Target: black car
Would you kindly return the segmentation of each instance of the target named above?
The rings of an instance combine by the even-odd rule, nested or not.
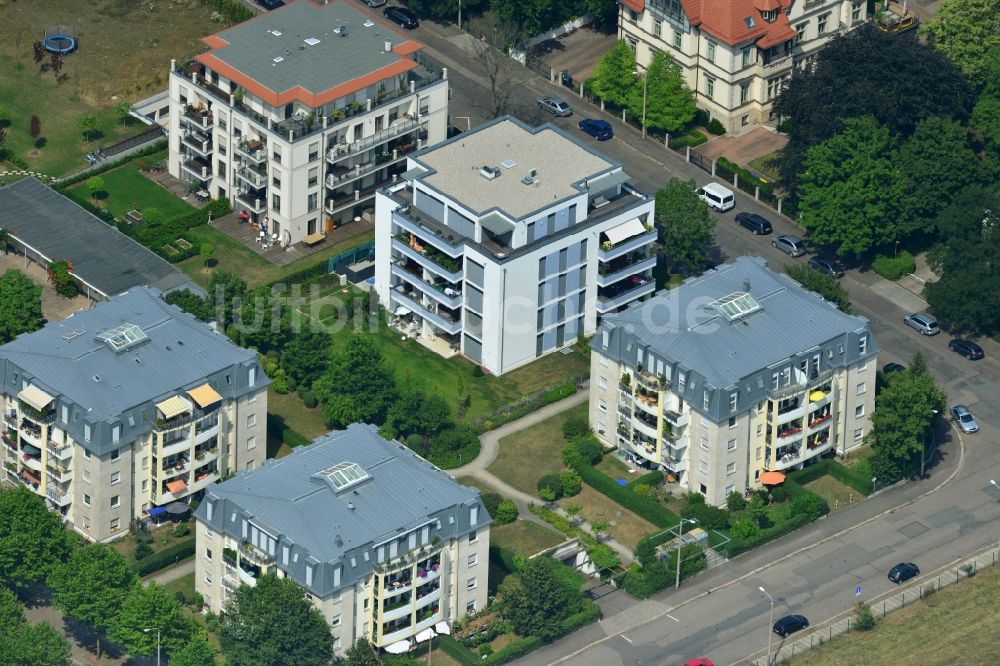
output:
[[[261,5],[263,7],[268,10],[276,9],[285,5],[284,0],[256,0],[257,4]]]
[[[904,365],[897,363],[889,363],[884,366],[883,371],[882,371],[884,375],[905,371],[907,369]]]
[[[783,617],[773,624],[773,631],[780,636],[785,637],[797,631],[807,628],[809,624],[808,620],[804,616],[795,614]]]
[[[772,233],[772,224],[765,218],[755,213],[739,212],[735,218],[737,223],[746,228],[752,231],[753,235],[764,235]]]
[[[418,27],[419,23],[417,17],[413,12],[406,8],[393,6],[385,8],[383,11],[384,16],[404,29],[414,29]]]
[[[835,260],[827,258],[818,257],[814,257],[809,260],[809,266],[815,270],[831,277],[838,278],[843,277],[845,273],[843,267]]]
[[[958,339],[954,339],[949,342],[949,349],[962,355],[971,360],[978,360],[984,358],[985,355],[983,349],[977,344],[968,340]]]
[[[889,580],[897,584],[900,584],[920,574],[919,568],[914,563],[900,563],[893,567],[890,571],[888,575]]]

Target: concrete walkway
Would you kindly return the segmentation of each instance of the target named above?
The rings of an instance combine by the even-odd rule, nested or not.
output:
[[[161,570],[142,579],[143,584],[148,586],[149,582],[155,582],[161,586],[179,579],[191,574],[195,573],[195,557],[189,557],[178,564],[168,568]]]
[[[534,412],[494,430],[486,432],[480,436],[481,448],[480,453],[475,460],[461,467],[448,471],[455,477],[470,476],[501,494],[513,500],[518,506],[519,514],[522,518],[546,526],[545,522],[530,512],[530,506],[546,504],[542,499],[513,487],[485,469],[494,462],[499,455],[500,440],[515,433],[538,424],[564,411],[587,401],[589,396],[588,389],[586,388],[557,402],[549,404]],[[633,561],[632,551],[626,546],[615,540],[601,536],[598,540],[612,548],[623,562],[627,564]],[[576,518],[576,525],[593,536],[594,532],[589,523]],[[552,505],[553,510],[565,518],[570,518],[563,508]]]

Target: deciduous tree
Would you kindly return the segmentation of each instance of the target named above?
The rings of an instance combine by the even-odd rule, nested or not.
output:
[[[132,112],[133,108],[131,104],[126,101],[122,101],[115,107],[115,111],[121,120],[123,125],[124,125]]]
[[[0,584],[13,589],[23,589],[33,584],[43,582],[69,555],[73,538],[65,529],[58,514],[48,510],[42,498],[20,485],[14,489],[0,490]]]
[[[221,646],[230,666],[325,666],[331,661],[333,644],[329,626],[323,616],[308,600],[303,589],[291,579],[267,575],[259,578],[255,586],[241,586],[233,593],[220,633]]]
[[[318,331],[313,331],[304,329],[293,335],[291,339],[284,347],[282,353],[282,366],[288,375],[296,381],[299,385],[310,386],[327,371],[331,358],[331,339],[328,334]]]
[[[33,48],[33,54],[34,60],[36,64],[40,64],[45,56],[45,52],[44,47],[42,41],[34,41]]]
[[[93,200],[96,199],[98,193],[104,191],[105,185],[104,179],[100,176],[95,175],[86,180],[86,185]]]
[[[192,314],[201,321],[211,321],[213,313],[211,307],[207,304],[205,299],[187,289],[173,291],[167,294],[164,299],[167,303],[175,305]]]
[[[614,47],[604,55],[595,68],[589,81],[590,88],[595,95],[605,101],[620,107],[626,107],[634,98],[637,87],[641,96],[641,85],[636,74],[636,62],[635,55],[624,40],[619,40]]]
[[[234,273],[227,271],[217,271],[212,274],[207,288],[209,305],[216,321],[225,329],[233,320],[233,310],[241,306],[246,294],[247,286],[245,281]]]
[[[27,622],[23,612],[23,607],[12,591],[0,585],[0,625],[3,629],[0,633],[0,666],[71,666],[71,654],[69,642],[47,622],[40,622],[33,625]]]
[[[97,630],[98,658],[101,654],[100,634],[112,627],[116,616],[138,583],[137,575],[118,551],[103,544],[89,544],[72,552],[66,563],[56,568],[48,578],[48,583],[53,592],[53,603],[67,615],[89,624]]]
[[[180,604],[176,598],[155,582],[151,582],[148,586],[136,585],[123,604],[108,633],[110,639],[122,644],[131,654],[147,656],[157,653],[157,631],[145,631],[151,628],[159,629],[159,639],[162,650],[169,655],[181,650],[191,639],[195,632],[195,624],[182,612]]]
[[[987,75],[983,62],[984,56],[991,48],[1000,46],[1000,7],[996,0],[944,0],[930,20],[922,24],[920,31],[936,49],[942,52],[959,67],[968,79],[977,85],[985,82]]]
[[[355,334],[349,339],[343,351],[333,355],[328,372],[317,382],[316,390],[324,398],[324,408],[328,424],[335,427],[343,427],[357,420],[372,423],[382,423],[395,394],[395,378],[371,337]]]
[[[645,123],[647,127],[672,132],[678,132],[694,118],[696,108],[693,94],[686,84],[680,67],[675,60],[664,52],[657,51],[648,69],[636,84],[630,99],[629,110],[634,117],[641,119],[645,107]],[[643,79],[645,83],[645,106],[643,98]]]
[[[519,40],[519,27],[511,21],[497,21],[485,31],[491,38],[484,37],[480,40],[470,39],[469,44],[471,56],[481,74],[486,78],[489,93],[486,102],[478,105],[493,118],[497,118],[508,113],[513,92],[521,86],[525,80],[523,72],[520,67],[507,53],[507,49]]]
[[[715,220],[711,215],[706,204],[697,197],[695,182],[672,178],[665,186],[656,193],[654,217],[659,239],[658,252],[663,259],[668,272],[673,272],[679,265],[689,271],[698,268],[707,259],[706,248],[712,244]]]
[[[851,307],[849,295],[840,285],[836,279],[809,267],[795,264],[790,264],[785,267],[786,273],[793,279],[800,283],[803,287],[818,294],[828,301],[833,303],[844,313],[851,313]],[[742,499],[738,494],[737,498]]]
[[[215,662],[215,653],[204,637],[199,634],[195,634],[187,644],[170,655],[170,666],[214,666]]]
[[[30,120],[29,127],[29,133],[32,139],[37,143],[38,138],[41,132],[41,123],[40,118],[36,115],[32,115]]]
[[[367,639],[363,638],[355,642],[353,646],[346,651],[344,659],[342,661],[342,666],[381,666],[382,660],[380,656]]]
[[[809,149],[799,184],[799,223],[810,231],[814,243],[836,247],[838,255],[859,254],[899,239],[898,222],[904,195],[903,180],[895,161],[895,142],[887,127],[879,125],[872,116],[846,120],[842,132]]]
[[[0,278],[0,344],[8,342],[20,334],[32,332],[41,328],[44,322],[41,305],[41,287],[37,285],[24,274],[16,269],[8,269]]]
[[[88,143],[91,135],[97,128],[97,117],[88,114],[81,117],[78,121],[78,127],[84,135]]]
[[[579,590],[571,588],[564,579],[560,578],[553,569],[561,564],[548,558],[535,558],[528,561],[515,580],[511,578],[505,580],[498,595],[499,604],[505,618],[511,622],[516,632],[523,636],[537,636],[545,640],[551,640],[559,635],[561,621],[578,609],[582,596]]]

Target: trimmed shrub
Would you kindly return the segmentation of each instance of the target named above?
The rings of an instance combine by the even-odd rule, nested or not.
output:
[[[489,665],[504,664],[524,656],[543,645],[542,639],[534,636],[530,636],[513,642],[489,655],[482,663]]]
[[[406,437],[405,443],[407,447],[416,452],[422,452],[423,447],[426,439],[421,435],[417,434],[411,434]]]
[[[808,517],[810,521],[813,521],[829,512],[829,507],[824,499],[813,493],[807,491],[794,499],[791,505],[792,515],[803,515]]]
[[[698,521],[699,526],[707,530],[712,529],[719,530],[727,528],[729,524],[729,516],[728,512],[717,507],[705,504],[703,496],[695,495],[701,499],[701,502],[696,501],[692,502],[692,497],[689,496],[688,503],[682,511],[682,518],[692,518]]]
[[[735,490],[726,496],[726,502],[728,510],[732,512],[736,512],[745,509],[747,503],[742,494]]]
[[[501,525],[513,522],[518,516],[518,509],[516,503],[509,499],[503,499],[497,506],[494,514],[491,514],[493,518],[494,523]]]
[[[724,126],[722,124],[718,119],[712,118],[705,127],[708,131],[714,135],[719,136],[725,134],[726,131]]]
[[[900,252],[894,257],[890,257],[878,255],[872,265],[872,269],[881,276],[892,281],[898,280],[905,274],[913,273],[915,269],[915,261],[913,257],[909,252],[904,250]]]
[[[450,635],[439,635],[436,640],[439,648],[448,655],[464,666],[476,666],[480,663],[480,659]]]
[[[472,372],[472,377],[483,377],[485,373],[480,365],[474,365]]]
[[[598,620],[602,617],[602,613],[601,609],[596,603],[588,602],[583,610],[564,619],[560,625],[564,635],[571,633],[581,628]]]
[[[564,437],[568,441],[573,441],[582,436],[590,432],[589,425],[585,417],[572,417],[565,421],[562,428]]]
[[[707,125],[710,121],[710,116],[709,112],[703,109],[697,109],[694,116],[692,120],[692,125],[697,126],[703,126]]]
[[[786,501],[788,498],[788,492],[783,485],[778,485],[771,488],[770,493],[772,501],[778,503]]]
[[[304,391],[300,391],[300,395],[303,402],[306,408],[311,409],[317,407],[318,403],[318,399],[314,392],[310,390],[306,390]]]
[[[566,467],[573,468],[586,462],[580,452],[576,445],[572,444],[562,448],[561,457],[563,463]]]
[[[675,575],[663,564],[658,561],[646,567],[642,568],[633,566],[626,574],[622,582],[622,589],[629,594],[641,599],[645,599],[673,583]]]
[[[630,482],[627,487],[634,489],[639,485],[650,487],[663,485],[665,482],[665,477],[662,471],[658,470],[655,470],[639,477]]]
[[[591,465],[597,464],[603,458],[603,449],[600,443],[593,434],[580,437],[576,442],[576,447],[583,459]]]
[[[863,602],[858,602],[856,611],[857,617],[854,627],[859,630],[866,631],[874,628],[876,623],[875,617],[869,605]]]
[[[550,473],[542,476],[537,483],[537,489],[541,494],[546,488],[554,494],[554,499],[560,499],[563,495],[563,488],[560,475],[555,473]],[[540,495],[544,500],[544,496],[540,494]]]
[[[154,553],[136,562],[132,566],[140,577],[145,576],[166,567],[195,554],[195,536],[191,537]]]
[[[492,492],[481,493],[481,500],[489,515],[495,519],[498,505],[504,500],[503,496],[498,493]]]
[[[561,473],[559,476],[562,487],[563,497],[570,497],[578,495],[582,488],[582,480],[579,474],[572,470],[568,470]]]
[[[136,561],[142,560],[152,554],[153,550],[148,541],[142,541],[137,544],[133,554]]]
[[[640,483],[634,484],[636,485],[629,484],[629,488],[636,494],[644,498],[651,498],[653,494],[652,487],[648,485]]]
[[[728,545],[728,557],[733,557],[788,534],[812,522],[806,516],[798,515],[793,515],[790,519],[759,531],[754,536],[746,538],[733,538]]]
[[[760,530],[759,526],[751,519],[746,517],[744,517],[737,520],[731,529],[731,533],[734,538],[747,539],[753,538]]]

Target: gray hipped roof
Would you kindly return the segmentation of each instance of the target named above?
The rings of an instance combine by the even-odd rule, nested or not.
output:
[[[34,178],[25,178],[0,189],[0,227],[52,261],[67,259],[72,262],[74,274],[108,298],[140,285],[149,285],[165,293],[183,287],[201,293],[201,289],[192,283],[188,277],[162,258],[89,212],[68,198],[46,186]]]
[[[664,357],[699,373],[715,388],[725,388],[755,372],[842,335],[868,327],[866,318],[844,314],[834,306],[788,277],[768,270],[765,259],[745,256],[718,267],[671,290],[661,292],[653,298],[603,318],[602,328],[621,328]],[[734,321],[727,319],[713,302],[737,293],[749,293],[762,308]]]
[[[426,523],[432,515],[455,506],[479,501],[479,490],[459,484],[450,476],[397,442],[384,440],[373,425],[353,424],[343,431],[332,432],[282,458],[269,460],[259,470],[238,473],[235,478],[208,488],[206,500],[227,500],[250,515],[255,524],[304,548],[319,562],[337,561],[347,551],[373,544]],[[331,484],[316,474],[344,462],[357,464],[370,478],[338,493]],[[206,502],[197,511],[199,519],[206,520]]]

